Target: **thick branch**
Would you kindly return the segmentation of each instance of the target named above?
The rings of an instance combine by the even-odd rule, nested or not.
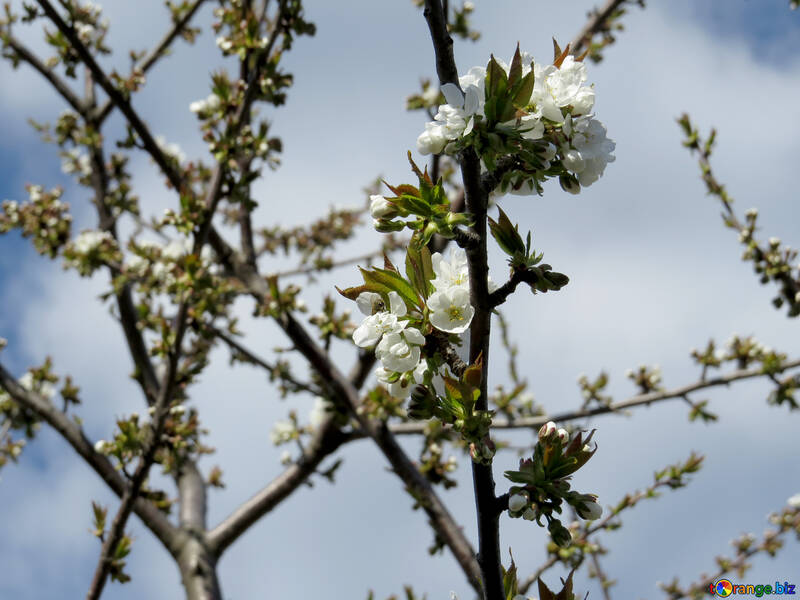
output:
[[[489,304],[486,232],[488,194],[481,185],[480,161],[473,148],[468,148],[461,153],[460,160],[467,210],[473,215],[474,223],[471,230],[480,243],[466,249],[470,279],[470,299],[475,312],[470,328],[470,362],[474,363],[479,356],[483,357],[481,391],[475,406],[476,410],[485,410],[487,406],[487,389],[491,308]],[[478,562],[481,570],[482,593],[484,600],[500,600],[504,598],[499,540],[499,516],[494,509],[496,502],[491,464],[472,462],[473,478],[478,526],[479,548]],[[446,18],[439,0],[426,0],[424,14],[428,24],[434,48],[439,84],[452,83],[458,84],[458,72],[453,55],[452,40],[446,29]]]
[[[75,111],[82,115],[86,114],[87,108],[83,101],[79,99],[65,81],[60,78],[53,70],[49,68],[20,41],[8,32],[5,34],[7,43],[14,51],[18,57],[29,64],[44,77],[46,78],[53,87],[72,107]]]
[[[128,489],[128,484],[106,457],[94,451],[93,446],[78,425],[50,402],[39,395],[22,388],[5,368],[0,363],[0,385],[11,397],[16,402],[25,408],[34,412],[37,416],[56,430],[73,448],[76,452],[101,478],[116,495],[123,496]],[[149,502],[143,499],[137,499],[133,506],[134,512],[162,543],[169,552],[174,554],[178,545],[178,532],[165,515]]]
[[[291,494],[312,475],[323,460],[337,450],[347,439],[334,423],[332,418],[328,417],[319,427],[299,459],[255,495],[236,509],[231,515],[208,533],[208,544],[212,552],[218,557],[249,528]]]

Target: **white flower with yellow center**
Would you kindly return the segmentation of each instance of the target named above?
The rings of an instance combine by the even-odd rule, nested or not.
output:
[[[432,266],[436,276],[432,282],[436,291],[444,291],[454,287],[461,287],[465,289],[469,289],[469,276],[467,259],[465,251],[459,248],[453,248],[451,252],[449,261],[444,259],[441,253],[435,253],[431,256]]]
[[[368,316],[354,332],[352,337],[356,345],[360,347],[369,347],[375,345],[384,334],[400,331],[405,327],[405,322],[399,322],[398,317],[406,316],[407,310],[404,302],[396,292],[389,292],[388,296],[390,304],[389,311],[383,310],[384,304],[379,294],[368,292],[362,292],[355,301],[360,311]]]
[[[470,305],[469,290],[460,286],[455,286],[432,294],[428,300],[428,307],[430,311],[430,322],[435,328],[448,333],[461,334],[469,327],[474,314],[474,308]]]

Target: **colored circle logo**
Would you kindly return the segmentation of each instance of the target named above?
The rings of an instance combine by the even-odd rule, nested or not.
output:
[[[722,579],[715,583],[714,592],[717,596],[722,597],[727,597],[731,595],[733,591],[733,585],[728,579]]]

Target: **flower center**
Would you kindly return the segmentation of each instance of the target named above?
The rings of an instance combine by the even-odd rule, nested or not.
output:
[[[461,308],[456,306],[451,306],[448,310],[448,314],[450,321],[459,321],[463,320],[463,313]]]

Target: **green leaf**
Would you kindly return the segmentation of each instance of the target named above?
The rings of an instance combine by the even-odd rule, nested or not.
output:
[[[505,253],[512,257],[518,253],[525,253],[525,245],[518,231],[518,229],[510,220],[504,211],[498,207],[499,213],[498,221],[489,218],[490,231],[500,247]]]
[[[518,42],[515,53],[510,66],[508,78],[508,86],[511,87],[521,78],[522,68],[520,51]]]
[[[431,289],[430,283],[435,277],[433,270],[430,250],[426,246],[421,244],[419,235],[415,234],[412,238],[409,244],[406,255],[406,275],[416,290],[423,298],[427,298]]]
[[[385,269],[375,269],[371,271],[360,269],[365,282],[365,287],[370,291],[388,295],[390,291],[396,291],[409,307],[420,306],[420,300],[412,285],[399,274]]]
[[[363,292],[370,291],[365,284],[360,286],[350,287],[343,290],[336,286],[335,285],[335,289],[343,296],[351,300],[356,300],[359,295]]]
[[[530,72],[521,79],[513,89],[512,104],[516,109],[522,109],[528,105],[534,88],[535,79],[534,74],[533,65],[532,63]]]
[[[490,97],[499,97],[506,91],[508,83],[508,78],[505,72],[492,55],[487,66],[486,83],[486,90]]]

